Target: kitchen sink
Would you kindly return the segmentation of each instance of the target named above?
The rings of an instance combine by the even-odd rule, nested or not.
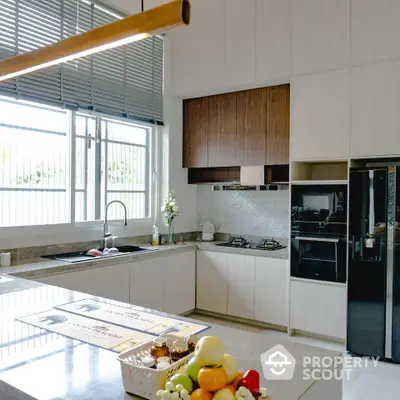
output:
[[[117,246],[119,253],[127,253],[143,251],[152,251],[155,249],[147,248],[143,248],[138,246],[130,245],[123,245],[121,246]],[[102,251],[105,249],[101,248],[98,250]]]
[[[128,245],[123,245],[117,247],[119,251],[118,253],[113,253],[97,257],[92,255],[88,255],[87,253],[89,250],[50,255],[43,256],[41,257],[70,263],[74,263],[92,260],[97,258],[98,259],[114,257],[119,256],[126,254],[132,253],[141,252],[155,251],[156,249],[147,248],[143,248],[138,246]],[[103,249],[101,248],[98,250],[103,251]]]

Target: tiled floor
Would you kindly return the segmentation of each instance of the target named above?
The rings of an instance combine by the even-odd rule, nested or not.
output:
[[[385,362],[379,362],[375,368],[372,362],[369,362],[367,367],[359,368],[351,372],[349,380],[343,380],[343,394],[342,399],[337,400],[400,400],[400,365],[397,365]],[[265,335],[275,335],[277,339],[288,340],[328,349],[333,350],[344,351],[345,349],[343,345],[311,338],[298,336],[289,336],[285,333],[265,329],[249,325],[197,314],[193,314],[189,317],[207,322],[258,333]],[[323,400],[322,398],[315,400]]]

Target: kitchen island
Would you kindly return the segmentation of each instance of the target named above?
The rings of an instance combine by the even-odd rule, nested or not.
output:
[[[49,310],[56,306],[83,299],[102,299],[85,294],[14,277],[0,276],[0,400],[116,400],[137,398],[124,392],[119,363],[114,352],[33,327],[15,320],[21,317]],[[252,368],[256,369],[262,374],[260,355],[276,345],[281,344],[296,358],[296,367],[293,379],[289,381],[267,381],[262,378],[261,385],[268,388],[272,400],[319,400],[322,393],[324,400],[341,400],[342,385],[340,381],[304,380],[302,360],[304,356],[335,357],[338,353],[315,347],[283,341],[278,343],[271,337],[231,328],[213,325],[209,329],[199,335],[216,335],[224,342],[227,351],[238,359],[240,369],[245,370]],[[182,317],[178,318],[190,322],[198,322]],[[169,317],[174,317],[167,314],[157,313]]]

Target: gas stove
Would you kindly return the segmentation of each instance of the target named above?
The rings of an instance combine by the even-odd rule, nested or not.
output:
[[[230,237],[229,242],[217,244],[217,246],[225,247],[244,248],[251,248],[251,243],[247,240],[244,238],[240,236],[241,237]]]
[[[286,248],[286,246],[281,245],[278,241],[272,238],[268,239],[261,239],[261,241],[257,243],[252,243],[243,237],[241,236],[239,237],[230,237],[229,241],[225,243],[221,243],[216,245],[216,246],[236,248],[252,249],[257,250],[273,251],[281,249]]]
[[[263,250],[272,251],[282,249],[286,247],[286,246],[281,245],[278,241],[272,238],[270,239],[262,239],[255,247],[256,249]]]

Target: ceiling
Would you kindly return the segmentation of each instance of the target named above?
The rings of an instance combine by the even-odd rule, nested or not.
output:
[[[141,8],[141,0],[102,0],[102,3],[107,4],[116,9],[126,14],[131,14],[139,12]]]

